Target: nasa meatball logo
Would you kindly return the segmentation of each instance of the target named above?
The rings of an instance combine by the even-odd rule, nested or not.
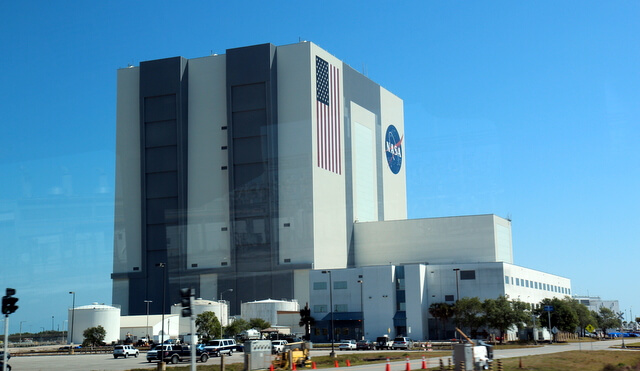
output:
[[[393,174],[398,174],[401,168],[402,164],[402,143],[403,139],[398,133],[396,129],[393,125],[389,125],[386,132],[385,137],[385,150],[388,163],[389,167]]]

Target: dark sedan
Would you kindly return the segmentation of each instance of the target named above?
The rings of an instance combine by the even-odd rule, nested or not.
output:
[[[358,340],[356,344],[356,350],[370,350],[374,349],[373,343],[367,340]]]

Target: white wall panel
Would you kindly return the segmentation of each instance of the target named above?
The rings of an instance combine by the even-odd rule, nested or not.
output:
[[[311,43],[298,43],[277,48],[278,68],[278,180],[279,214],[278,226],[279,234],[279,254],[278,259],[280,264],[291,263],[313,263],[313,206],[312,199],[313,187],[312,170],[313,164],[312,107],[313,103],[311,74],[312,68]]]
[[[406,169],[407,165],[406,156],[406,142],[404,126],[404,120],[403,101],[399,98],[383,88],[380,88],[381,110],[381,130],[383,151],[386,145],[385,134],[389,125],[393,125],[397,130],[402,139],[402,164],[400,170],[397,174],[392,173],[387,163],[386,152],[381,155],[382,166],[384,214],[384,220],[398,220],[407,218],[406,183]]]
[[[314,102],[311,116],[314,123],[312,132],[313,164],[313,225],[314,255],[315,269],[326,268],[337,268],[346,267],[347,259],[346,220],[346,193],[344,163],[345,159],[344,144],[344,118],[342,117],[340,138],[341,166],[342,172],[338,174],[318,167],[316,163],[318,149],[317,144],[317,122],[316,118],[315,89],[313,95]],[[311,52],[312,62],[311,86],[314,90],[316,85],[315,68],[315,59],[316,55],[333,65],[340,67],[340,79],[341,93],[343,89],[343,70],[342,62],[318,47],[312,44]],[[339,106],[343,108],[343,98],[341,94]]]
[[[118,70],[117,76],[116,151],[116,180],[114,234],[114,273],[132,272],[134,267],[141,267],[141,183],[140,172],[141,160],[140,149],[139,68],[127,68]],[[116,285],[114,281],[114,293]]]
[[[228,171],[220,168],[228,164],[228,151],[221,148],[227,145],[227,131],[220,128],[227,125],[226,102],[226,70],[225,55],[193,59],[189,61],[189,100],[188,115],[189,119],[188,140],[188,217],[187,240],[187,269],[191,269],[193,263],[198,265],[194,269],[221,267],[222,261],[231,264],[230,243],[229,232],[222,229],[228,227],[229,213],[229,191]]]
[[[355,243],[356,265],[360,266],[373,265],[427,262],[433,264],[481,262],[489,262],[496,261],[496,250],[494,230],[494,215],[489,215],[388,221],[383,222],[355,223]]]
[[[376,164],[376,160],[380,158],[376,152],[375,132],[376,124],[376,115],[351,101],[350,106],[351,117],[352,149],[351,157],[353,180],[353,193],[354,207],[353,214],[354,220],[363,221],[378,221],[378,178]]]

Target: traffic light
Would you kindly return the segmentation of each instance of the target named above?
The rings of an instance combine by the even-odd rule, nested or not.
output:
[[[6,315],[13,313],[19,308],[16,304],[15,306],[16,302],[20,299],[12,296],[16,294],[16,290],[12,288],[7,288],[6,291],[6,296],[3,296],[2,301],[2,313]]]
[[[191,288],[181,288],[180,291],[181,299],[181,303],[183,308],[181,313],[183,318],[184,317],[190,317],[192,313],[192,307],[191,309],[192,299],[193,294]]]

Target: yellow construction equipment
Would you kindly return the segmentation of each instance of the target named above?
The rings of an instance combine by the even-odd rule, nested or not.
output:
[[[293,363],[298,367],[311,367],[311,361],[309,355],[309,351],[311,347],[311,344],[306,342],[295,342],[286,344],[282,353],[278,354],[272,362],[274,368],[283,369],[291,369]]]

